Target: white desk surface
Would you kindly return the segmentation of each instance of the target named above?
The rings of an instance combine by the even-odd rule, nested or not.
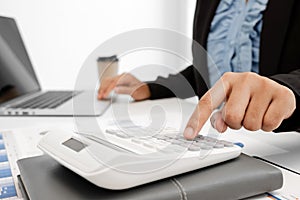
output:
[[[128,104],[125,100],[114,104],[101,116],[97,117],[97,121],[101,128],[117,118],[117,120],[125,119],[129,116],[134,123],[146,122],[146,124],[156,120],[154,118],[159,117],[154,114],[152,120],[150,112],[154,110],[160,112],[159,116],[164,116],[158,121],[164,121],[164,125],[173,127],[183,129],[189,117],[195,108],[196,104],[172,98],[168,99],[152,101],[146,101]],[[0,131],[11,130],[15,133],[11,135],[11,139],[14,141],[17,148],[18,158],[22,158],[42,154],[36,147],[37,142],[41,136],[41,132],[52,128],[67,129],[73,130],[77,129],[73,117],[0,117]],[[300,145],[300,133],[293,132],[287,133],[266,133],[262,131],[250,132],[243,129],[237,131],[229,130],[218,136],[233,141],[238,141],[245,144],[243,152],[249,155],[262,156],[271,155],[275,152],[284,152],[284,149],[278,147],[279,140],[284,145]],[[282,188],[274,193],[283,195],[287,199],[296,199],[300,197],[300,192],[299,188],[300,182],[300,176],[289,171],[279,168],[282,170],[284,178],[284,184]],[[207,134],[219,134],[211,128],[209,123],[206,124],[200,133]],[[259,196],[254,199],[270,199],[263,196]],[[294,162],[299,162],[300,166],[300,159]]]

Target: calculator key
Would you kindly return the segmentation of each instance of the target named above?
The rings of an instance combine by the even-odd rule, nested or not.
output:
[[[171,134],[165,134],[165,136],[164,134],[165,138],[172,139],[176,139],[177,137],[177,135]]]
[[[205,136],[205,141],[210,142],[217,142],[217,139],[207,136],[206,138]]]
[[[210,141],[205,141],[207,140],[203,141],[203,143],[209,146],[213,146],[218,142],[214,141],[216,142]]]
[[[198,135],[194,138],[197,140],[202,140],[206,138],[202,135]]]
[[[202,142],[197,142],[192,145],[196,146],[200,146],[199,147],[203,145],[206,145],[206,143]]]
[[[171,143],[161,140],[155,140],[154,143],[161,146],[166,146],[170,144]]]
[[[232,147],[234,144],[232,142],[224,141],[226,140],[221,140],[218,142],[224,144],[225,147]]]
[[[188,148],[189,151],[200,151],[201,148],[198,146],[194,145],[190,145]]]
[[[176,140],[183,142],[187,141],[191,141],[192,140],[187,140],[184,138],[179,138]]]
[[[171,143],[176,145],[180,145],[182,143],[178,140],[172,140]]]
[[[165,135],[155,135],[154,137],[161,140],[169,140],[170,138]]]
[[[224,148],[224,144],[218,142],[216,143],[215,143],[213,147],[216,148]]]
[[[181,144],[179,145],[186,147],[190,146],[191,145],[195,143],[192,141],[181,141]]]
[[[213,148],[213,146],[205,144],[206,143],[200,143],[199,146],[202,150],[208,150]]]
[[[183,143],[179,144],[179,145],[185,148],[189,148],[187,147],[191,146],[191,144]]]
[[[116,130],[108,129],[104,132],[114,135],[119,131]]]
[[[132,137],[126,134],[121,132],[117,132],[115,135],[118,137],[125,139],[130,138]]]
[[[239,142],[235,143],[234,144],[242,148],[244,147],[244,144]]]

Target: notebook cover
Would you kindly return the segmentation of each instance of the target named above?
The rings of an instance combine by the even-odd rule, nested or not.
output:
[[[244,155],[232,160],[202,169],[144,185],[130,189],[117,191],[100,188],[94,185],[61,165],[50,157],[46,155],[37,157],[23,159],[18,161],[22,182],[23,188],[27,193],[29,200],[63,200],[67,199],[78,200],[84,200],[88,199],[93,200],[99,199],[114,200],[123,200],[127,199],[134,200],[151,200],[155,199],[170,200],[183,200],[187,199],[191,200],[208,199],[239,199],[278,189],[282,186],[283,181],[282,174],[280,170],[264,162],[248,156]]]

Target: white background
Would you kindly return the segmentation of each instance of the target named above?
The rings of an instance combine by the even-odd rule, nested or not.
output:
[[[44,89],[73,89],[75,80],[78,72],[81,66],[90,53],[100,44],[115,35],[128,31],[141,28],[163,28],[177,31],[191,37],[195,0],[90,0],[0,0],[0,15],[12,17],[16,19],[39,80]],[[146,60],[155,59],[155,55],[133,55],[126,58],[122,59],[120,65],[120,71],[130,71],[138,63],[143,65]],[[144,80],[155,78],[159,74],[165,75],[166,72],[158,70],[150,74],[145,74],[140,78]],[[96,62],[89,67],[96,69]],[[179,71],[184,66],[178,66]]]

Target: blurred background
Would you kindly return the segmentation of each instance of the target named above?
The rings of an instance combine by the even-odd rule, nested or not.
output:
[[[145,28],[158,28],[172,30],[179,32],[191,38],[194,12],[196,0],[89,0],[28,0],[24,1],[20,0],[0,0],[0,15],[12,17],[16,19],[28,52],[38,77],[43,89],[73,89],[78,72],[88,55],[103,42],[118,34],[136,29]],[[141,52],[123,57],[120,62],[120,73],[131,70],[139,65],[150,65],[155,59],[160,63],[164,63],[164,59],[168,59],[168,63],[170,63],[170,59],[159,53],[143,53]],[[153,80],[158,75],[162,75],[166,76],[169,72],[164,69],[152,70],[152,73],[139,74],[137,77],[143,80]],[[174,58],[171,67],[178,71],[186,66]],[[90,66],[92,70],[96,70],[96,61],[92,60]],[[108,55],[98,55],[101,56],[110,56]]]

